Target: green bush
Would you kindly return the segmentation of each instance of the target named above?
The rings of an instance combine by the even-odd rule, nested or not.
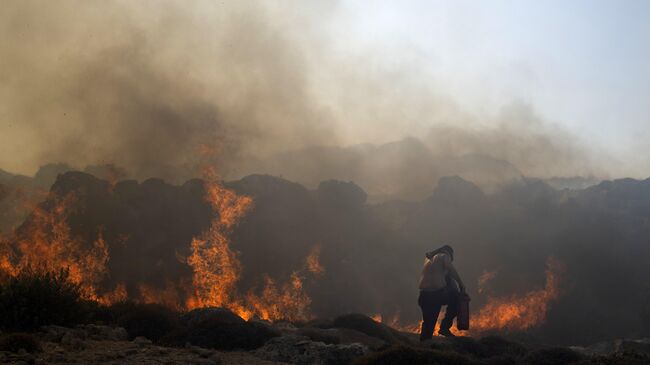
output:
[[[178,329],[179,317],[178,313],[162,305],[156,304],[145,304],[128,301],[124,301],[111,305],[108,309],[110,321],[124,328],[127,332],[130,339],[140,336],[143,336],[155,342],[160,340]]]
[[[46,272],[27,268],[14,277],[6,278],[0,285],[0,326],[3,330],[16,331],[33,331],[44,325],[54,324],[55,325],[70,326],[86,319],[87,315],[87,308],[81,297],[80,287],[69,280],[68,272],[64,270],[57,272]]]
[[[39,340],[34,336],[29,334],[23,333],[12,333],[0,337],[0,351],[5,351],[17,353],[21,348],[30,353],[41,351],[41,346]]]

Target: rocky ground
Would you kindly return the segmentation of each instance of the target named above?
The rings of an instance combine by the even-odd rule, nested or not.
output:
[[[437,338],[421,344],[413,334],[399,332],[362,315],[340,316],[332,321],[318,321],[298,326],[288,323],[265,324],[274,330],[276,335],[255,349],[226,351],[195,346],[190,343],[184,345],[164,346],[141,336],[131,339],[125,328],[100,325],[82,325],[72,328],[45,325],[39,332],[26,336],[37,341],[39,349],[14,348],[10,351],[0,351],[0,363],[5,364],[189,364],[206,365],[229,364],[319,364],[327,365],[362,364],[438,364],[442,365],[519,364],[543,365],[564,364],[596,364],[621,365],[650,364],[650,340],[620,340],[601,343],[587,347],[560,348],[524,345],[495,336],[476,339],[466,337],[453,339]]]

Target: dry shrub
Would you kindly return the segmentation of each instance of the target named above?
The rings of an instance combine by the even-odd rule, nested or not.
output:
[[[14,331],[33,331],[44,325],[53,325],[71,326],[85,320],[88,316],[87,307],[81,297],[80,287],[69,280],[68,272],[64,270],[57,272],[48,272],[26,268],[14,277],[6,278],[0,285],[0,327],[5,330]]]
[[[33,335],[25,333],[14,333],[10,334],[7,334],[0,337],[0,351],[5,351],[17,353],[22,349],[30,353],[38,352],[42,350],[41,349],[40,341]]]

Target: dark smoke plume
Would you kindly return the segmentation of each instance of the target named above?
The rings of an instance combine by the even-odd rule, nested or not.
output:
[[[338,11],[337,7],[297,2],[281,9],[264,2],[240,2],[227,4],[158,2],[154,5],[119,1],[103,2],[65,1],[50,5],[35,1],[5,1],[0,19],[1,114],[0,143],[4,149],[0,162],[4,169],[29,175],[46,162],[64,162],[82,170],[86,165],[111,164],[125,168],[128,176],[140,179],[156,176],[178,184],[195,175],[200,145],[216,146],[219,150],[214,162],[224,177],[236,178],[260,171],[286,176],[314,187],[325,178],[360,179],[372,195],[387,197],[421,197],[433,187],[439,177],[454,173],[494,186],[512,178],[483,165],[496,159],[512,163],[522,175],[541,177],[594,174],[604,176],[604,172],[593,164],[586,149],[570,135],[545,122],[526,106],[508,107],[498,116],[484,118],[465,112],[432,83],[422,82],[423,69],[416,63],[411,69],[407,56],[394,55],[410,72],[398,72],[382,63],[379,54],[369,50],[343,56],[336,34],[328,31]],[[402,177],[403,182],[382,188],[381,176],[373,176],[404,162],[414,162],[428,174]],[[376,157],[385,144],[416,135],[424,150],[414,152],[411,147],[389,151],[386,160]],[[302,165],[282,162],[287,153],[301,155],[304,148],[309,152]],[[487,170],[483,172],[454,171],[459,162],[465,170]],[[332,171],[333,176],[313,175],[319,170]]]

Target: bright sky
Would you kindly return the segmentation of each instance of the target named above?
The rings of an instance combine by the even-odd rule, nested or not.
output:
[[[648,152],[650,130],[650,1],[547,1],[514,0],[510,1],[397,1],[383,0],[365,1],[345,0],[342,5],[344,37],[351,47],[362,44],[385,51],[387,57],[404,50],[427,66],[437,84],[458,103],[476,113],[493,113],[508,102],[519,100],[530,104],[547,120],[564,126],[588,140],[593,139],[630,163],[637,158],[635,170],[650,167],[644,155]]]

